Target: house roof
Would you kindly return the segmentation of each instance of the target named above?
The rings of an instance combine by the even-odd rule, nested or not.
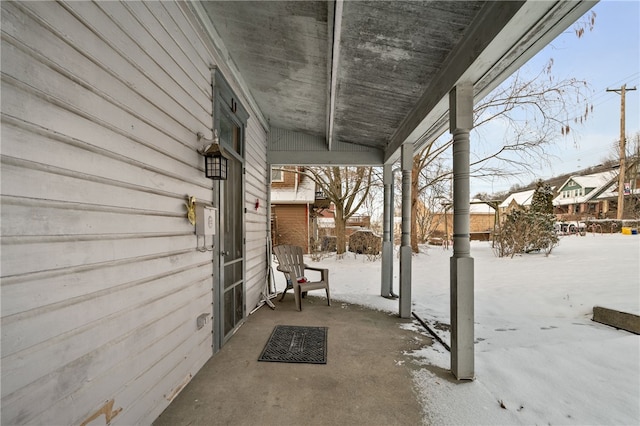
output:
[[[306,176],[303,176],[297,187],[271,188],[271,204],[311,204],[315,202],[315,190],[316,186],[314,181]]]
[[[469,213],[472,214],[493,214],[495,213],[495,209],[489,205],[484,203],[480,203],[476,204],[472,201],[470,206],[469,207]]]
[[[511,194],[498,206],[501,208],[506,208],[514,201],[521,206],[527,206],[531,205],[532,198],[535,190],[528,190]]]
[[[242,88],[242,95],[257,113],[255,118],[261,122],[268,135],[267,157],[270,164],[322,165],[382,165],[398,160],[402,144],[411,143],[416,152],[448,129],[449,91],[460,83],[473,83],[475,100],[481,99],[591,8],[597,1],[422,1],[382,0],[377,1],[195,1],[190,3],[218,53],[232,64],[225,70]]]
[[[613,170],[606,171],[582,176],[572,176],[565,181],[560,187],[560,194],[553,200],[554,205],[563,205],[583,203],[588,201],[600,193],[600,189],[611,182],[617,175],[617,171]],[[574,197],[563,197],[562,191],[570,181],[574,182],[584,190],[589,189],[593,189],[587,193],[583,190],[583,195]]]
[[[495,209],[489,205],[485,203],[480,200],[472,199],[470,202],[470,214],[491,214],[491,215],[495,214]]]
[[[606,171],[590,175],[582,176],[578,176],[572,177],[573,181],[575,182],[584,188],[598,188],[605,184],[615,177],[617,173],[613,171]]]

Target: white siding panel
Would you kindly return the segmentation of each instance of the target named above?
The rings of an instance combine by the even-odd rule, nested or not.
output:
[[[67,19],[60,23],[53,21],[55,28],[62,28],[60,24],[76,26],[70,28],[75,30],[77,25],[86,26],[75,31],[65,30],[65,38],[69,38],[74,46],[78,46],[86,51],[93,52],[92,57],[102,62],[105,68],[113,68],[121,78],[128,80],[142,74],[147,79],[131,81],[133,89],[147,92],[151,90],[159,90],[180,104],[186,113],[210,111],[210,105],[202,98],[175,84],[179,77],[169,73],[171,64],[158,57],[159,52],[152,49],[148,51],[144,47],[150,37],[146,31],[140,28],[140,23],[129,12],[126,6],[118,2],[100,2],[93,4],[82,2],[67,2],[64,6],[77,17],[77,24]],[[53,10],[49,15],[59,19],[60,12]],[[38,2],[37,8],[49,8],[44,2]],[[137,72],[129,70],[125,64],[132,66]],[[118,65],[124,66],[123,72],[119,71]],[[205,88],[204,82],[200,87]]]
[[[167,304],[177,313],[172,324],[167,324],[160,335],[156,327],[147,331],[151,333],[149,341],[145,346],[131,338],[127,339],[127,345],[118,352],[120,362],[105,370],[112,362],[112,357],[99,358],[96,364],[93,359],[103,353],[109,356],[109,348],[102,347],[64,367],[62,371],[56,372],[53,380],[47,376],[23,389],[16,395],[10,395],[9,401],[19,397],[20,405],[38,407],[39,411],[27,423],[51,424],[51,418],[60,419],[59,424],[74,424],[82,421],[107,400],[97,400],[93,394],[107,393],[115,400],[116,408],[124,409],[135,403],[136,398],[150,390],[149,383],[155,383],[160,379],[165,379],[166,373],[173,367],[180,364],[180,358],[190,356],[184,348],[192,346],[197,337],[195,331],[195,321],[184,321],[187,315],[195,310],[190,302],[206,295],[197,291],[197,286],[192,286],[188,290],[176,293],[170,297],[157,300],[144,309],[136,309],[128,319],[136,324],[140,324],[161,312],[168,315],[172,311],[166,312]],[[61,386],[59,377],[75,381],[67,385],[81,383],[84,385],[77,389]],[[132,424],[138,423],[138,419],[126,419],[120,414],[112,423]],[[69,408],[73,408],[76,412],[69,412]],[[203,290],[207,295],[209,290]]]
[[[3,123],[13,123],[31,131],[50,137],[64,140],[80,148],[119,158],[138,167],[179,177],[184,176],[183,180],[203,186],[211,187],[211,182],[203,177],[204,166],[201,156],[194,150],[188,161],[180,161],[171,156],[171,152],[162,152],[143,138],[141,139],[113,128],[106,123],[98,123],[84,116],[78,116],[84,112],[68,110],[50,98],[43,102],[47,95],[41,93],[35,94],[6,82],[3,74],[2,89],[2,103]],[[3,56],[7,58],[7,53],[3,48]],[[6,146],[3,142],[3,153]]]
[[[201,96],[206,97],[210,95],[210,89],[208,83],[209,73],[201,73],[205,68],[199,67],[192,62],[195,58],[188,57],[176,42],[174,36],[161,26],[166,23],[170,28],[175,28],[172,20],[168,15],[163,7],[152,7],[156,17],[149,10],[149,6],[142,2],[128,2],[124,5],[133,12],[139,22],[151,36],[146,43],[140,43],[144,50],[157,50],[163,53],[155,55],[172,76],[181,77],[177,81],[188,93],[193,94],[200,90]],[[180,32],[174,29],[173,33],[179,36]]]
[[[247,208],[245,231],[247,244],[246,251],[247,288],[246,293],[247,307],[250,312],[260,301],[261,293],[265,288],[267,276],[266,268],[267,244],[267,186],[268,178],[266,162],[266,133],[257,120],[250,118],[247,128],[247,136],[245,188],[245,201]],[[260,207],[256,211],[255,206],[256,198],[260,203]]]
[[[72,324],[72,319],[59,319],[63,324],[56,324],[57,330],[35,331],[41,336],[27,336],[19,342],[15,342],[12,348],[7,348],[5,359],[11,361],[12,369],[5,373],[8,385],[2,388],[3,401],[24,393],[24,388],[12,386],[13,381],[19,379],[27,383],[46,383],[51,380],[58,380],[60,376],[50,374],[57,370],[57,363],[64,365],[75,361],[88,354],[113,346],[117,346],[123,349],[121,341],[129,339],[132,334],[141,338],[143,333],[150,333],[157,340],[163,335],[155,332],[156,324],[159,320],[156,316],[159,309],[169,316],[180,307],[179,300],[188,300],[194,288],[209,284],[205,281],[187,281],[193,278],[200,279],[196,274],[201,271],[192,266],[195,272],[186,270],[179,272],[180,278],[187,283],[178,288],[172,288],[176,283],[171,281],[176,276],[168,276],[155,282],[134,282],[131,286],[95,297],[104,302],[123,295],[132,295],[139,299],[143,297],[140,293],[148,291],[154,286],[158,286],[157,296],[151,301],[138,301],[114,306],[103,312],[93,314],[95,321],[87,322],[82,316],[82,321]],[[23,315],[15,315],[9,318],[3,338],[9,338],[24,321],[26,329],[42,321],[38,312],[29,312]],[[75,305],[65,306],[58,304],[56,310],[51,306],[39,311],[46,311],[46,316],[51,317],[78,309],[81,302],[77,301]],[[141,325],[131,330],[120,326],[117,321],[119,317],[137,321]],[[109,365],[97,362],[93,367],[97,376]],[[129,344],[145,348],[144,342],[130,340]],[[51,349],[48,354],[41,350],[53,342],[57,343]],[[46,340],[42,337],[44,333],[57,334],[54,338]],[[15,351],[17,345],[28,346],[29,350]],[[195,328],[195,321],[187,321],[180,317],[179,322],[187,322]],[[118,358],[110,358],[109,362],[118,363]],[[64,328],[68,329],[63,333],[59,332]],[[127,353],[123,352],[119,356],[123,356]],[[42,341],[36,343],[36,338]]]
[[[163,253],[179,252],[192,249],[196,236],[176,233],[150,235],[138,234],[91,235],[77,236],[3,236],[3,244],[10,249],[2,252],[3,277],[9,282],[24,275],[40,271],[49,271],[49,276],[67,268],[80,267],[85,265],[111,262],[129,259],[130,257],[151,256]],[[56,257],[50,256],[51,251],[64,254]]]
[[[94,206],[79,204],[60,203],[23,199],[16,199],[4,197],[2,201],[2,219],[1,228],[3,235],[11,236],[96,235],[129,234],[147,234],[151,237],[156,232],[175,232],[179,230],[185,230],[185,215],[176,216],[156,215],[152,212],[118,209],[101,206]]]
[[[2,2],[2,252],[2,322],[2,424],[79,424],[94,417],[96,423],[125,424],[150,424],[212,354],[211,322],[198,331],[195,318],[202,313],[212,316],[212,253],[199,253],[193,226],[186,221],[185,197],[194,196],[201,202],[212,203],[212,182],[205,178],[196,133],[211,129],[210,65],[216,61],[185,7],[175,3],[65,2]],[[249,213],[247,301],[254,306],[266,276],[262,263],[267,222],[262,210]],[[248,167],[246,200],[266,199],[265,176],[266,135],[255,119],[249,121],[247,154],[251,159]],[[110,415],[96,414],[110,401],[114,401]]]
[[[168,122],[172,126],[185,128],[206,123],[208,115],[204,107],[198,108],[203,113],[198,117],[183,113],[184,121],[177,121],[175,116],[168,112],[183,109],[188,112],[164,92],[155,87],[149,79],[131,64],[107,48],[96,53],[95,46],[100,41],[95,35],[91,49],[83,49],[79,46],[70,44],[57,27],[44,28],[36,25],[32,19],[24,18],[19,25],[15,23],[8,28],[12,37],[7,39],[11,45],[36,58],[48,67],[68,76],[88,90],[95,91],[117,103],[126,98],[126,107],[133,111],[141,111],[150,104],[158,106],[158,110],[152,112],[157,115],[154,121],[160,123]],[[15,33],[24,33],[24,27],[33,28],[24,39],[18,40],[13,37]],[[79,23],[69,14],[62,25],[74,26]],[[73,70],[68,67],[69,61],[74,64]],[[92,41],[90,36],[85,42]]]
[[[212,59],[210,53],[197,35],[191,30],[190,25],[184,14],[182,9],[176,3],[170,2],[162,2],[163,9],[159,8],[154,8],[154,13],[161,18],[163,22],[169,23],[174,30],[170,34],[180,48],[189,59],[194,63],[199,61],[208,64],[212,63]],[[207,72],[201,76],[205,79],[210,79],[210,73]],[[208,90],[206,94],[210,95]],[[202,69],[197,70],[202,72]]]
[[[205,178],[196,132],[210,133],[212,108],[210,64],[228,70],[227,64],[217,63],[217,54],[186,5],[175,2],[6,2],[1,2],[2,60],[1,230],[1,300],[2,424],[80,424],[93,418],[92,424],[150,424],[212,355],[212,322],[197,330],[196,318],[203,313],[212,317],[213,253],[197,251],[199,241],[186,217],[185,200],[194,195],[199,202],[213,203],[212,182]],[[250,110],[246,141],[246,300],[248,311],[258,303],[266,278],[267,197],[266,132]],[[229,81],[238,93],[249,93],[233,81]],[[256,198],[262,202],[258,211],[253,208]]]

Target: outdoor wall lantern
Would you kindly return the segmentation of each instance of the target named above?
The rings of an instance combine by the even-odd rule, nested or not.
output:
[[[227,180],[227,163],[228,159],[224,156],[223,151],[219,143],[219,138],[216,129],[214,131],[213,139],[206,139],[202,133],[197,133],[198,140],[202,140],[208,144],[203,147],[203,149],[198,151],[200,153],[205,157],[205,174],[207,178],[218,180]]]

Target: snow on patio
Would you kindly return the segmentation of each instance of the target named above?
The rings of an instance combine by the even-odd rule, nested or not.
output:
[[[438,342],[413,354],[424,367],[414,374],[416,388],[423,403],[426,424],[640,424],[640,336],[591,321],[593,306],[602,306],[640,315],[640,239],[635,235],[588,234],[584,236],[565,236],[548,258],[541,254],[531,254],[509,258],[496,258],[488,242],[472,242],[471,253],[475,260],[475,351],[476,381],[458,383],[449,372],[449,352]],[[453,253],[438,247],[425,247],[423,253],[413,256],[413,311],[433,327],[446,342],[450,334],[442,324],[449,324],[449,259]],[[371,262],[363,255],[348,253],[341,261],[332,256],[312,265],[330,268],[332,298],[398,314],[398,302],[380,297],[380,260]],[[394,267],[394,292],[398,293],[398,265],[397,258]],[[415,321],[416,329],[425,330]]]

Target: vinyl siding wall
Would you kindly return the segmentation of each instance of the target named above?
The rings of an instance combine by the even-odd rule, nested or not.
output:
[[[187,5],[179,2],[2,2],[1,283],[2,424],[150,424],[212,355],[212,321],[198,331],[195,320],[202,312],[212,316],[213,252],[199,253],[193,226],[186,219],[185,197],[194,195],[199,202],[212,203],[212,181],[205,179],[196,132],[210,133],[212,118],[210,63],[223,68]],[[246,199],[247,310],[256,305],[265,279],[267,224],[265,202],[255,211],[255,199],[266,200],[266,131],[251,117],[247,128]]]

